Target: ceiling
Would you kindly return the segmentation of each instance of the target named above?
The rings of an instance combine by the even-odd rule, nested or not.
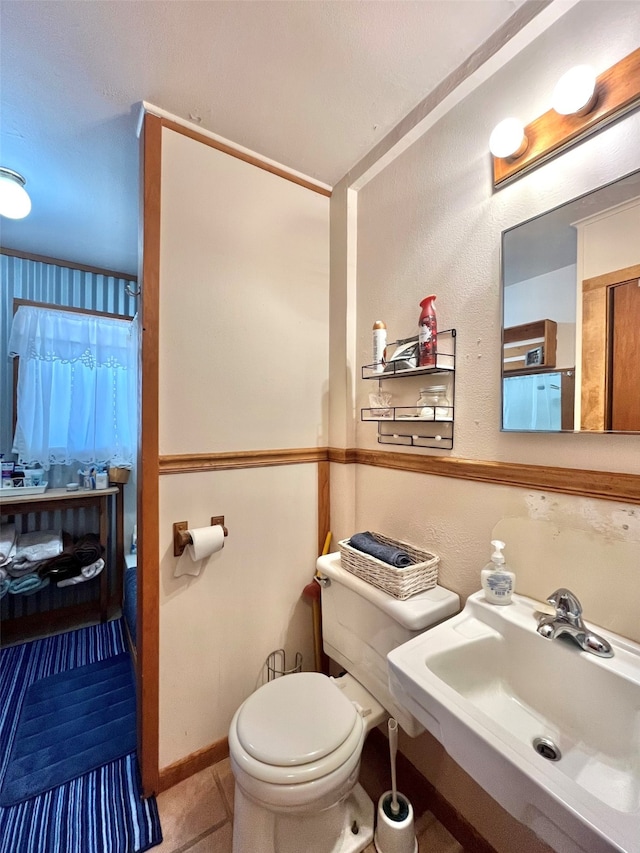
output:
[[[24,221],[0,220],[0,244],[9,248],[130,273],[137,271],[138,213],[138,150],[136,131],[140,102],[144,100],[330,186],[335,183],[523,4],[519,0],[206,0],[3,0],[0,7],[0,164],[23,174],[34,206]]]

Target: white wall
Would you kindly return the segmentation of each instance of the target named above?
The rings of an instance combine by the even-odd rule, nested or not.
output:
[[[551,319],[557,322],[557,341],[555,366],[559,369],[575,367],[576,361],[575,347],[576,287],[576,264],[571,265],[516,283],[505,288],[503,323],[505,328],[543,319]]]
[[[504,326],[508,327],[547,318],[564,323],[575,323],[575,310],[576,294],[575,290],[576,270],[575,263],[516,283],[505,288],[504,303]]]
[[[162,136],[159,441],[161,455],[326,446],[328,433],[329,199],[166,128]],[[310,607],[299,596],[314,574],[317,554],[317,468],[316,464],[160,476],[160,768],[225,738],[233,711],[262,680],[266,655],[276,648],[303,652],[307,669],[313,666]],[[173,577],[178,560],[172,551],[172,522],[187,520],[191,526],[206,526],[213,515],[223,515],[230,534],[225,549],[205,562],[200,576]],[[186,552],[179,560],[181,566],[190,560]]]
[[[640,167],[640,112],[634,113],[497,192],[492,189],[488,139],[492,128],[504,117],[516,113],[527,123],[546,111],[553,85],[568,67],[589,60],[600,73],[636,48],[640,40],[640,18],[637,3],[581,2],[453,110],[357,193],[357,307],[350,319],[356,329],[356,364],[370,363],[372,321],[384,319],[391,339],[415,334],[421,298],[436,292],[439,326],[457,328],[456,418],[453,457],[640,473],[640,436],[524,435],[500,433],[501,302],[499,262],[502,231]],[[637,577],[638,508],[452,479],[359,466],[356,473],[353,516],[346,521],[336,512],[332,528],[376,529],[434,549],[441,557],[441,583],[465,596],[479,588],[479,572],[489,555],[488,544],[495,525],[511,516],[535,522],[543,506],[549,523],[560,531],[580,528],[586,536],[575,544],[569,580],[584,603],[586,617],[613,627],[611,607],[599,599],[605,584],[602,562],[590,550],[590,537],[627,542],[624,573]],[[453,804],[475,824],[500,852],[543,849],[530,833],[511,820],[464,776],[427,734],[413,742],[403,738],[402,749]],[[538,577],[536,559],[524,559],[523,537],[507,540],[507,555],[518,576],[516,587],[542,598],[550,593],[549,583],[567,576],[567,553],[548,547],[540,554],[547,564]],[[614,629],[637,639],[637,597],[631,595],[618,602]],[[375,426],[356,421],[357,446],[377,449]],[[370,384],[361,380],[356,366],[351,374],[356,390],[356,409],[365,406]],[[345,252],[346,233],[334,251]],[[332,283],[332,287],[347,286],[347,276]],[[609,560],[605,571],[618,571]]]
[[[591,278],[640,263],[640,200],[636,199],[583,221],[577,225],[578,237],[578,253],[582,278]]]

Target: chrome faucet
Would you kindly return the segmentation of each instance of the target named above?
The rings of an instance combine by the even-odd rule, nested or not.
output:
[[[565,634],[573,638],[582,649],[601,657],[612,657],[614,653],[610,644],[603,638],[591,631],[584,623],[582,619],[582,607],[577,597],[569,590],[565,588],[559,588],[546,599],[556,610],[555,616],[543,614],[539,617],[537,631],[545,638],[552,639]]]

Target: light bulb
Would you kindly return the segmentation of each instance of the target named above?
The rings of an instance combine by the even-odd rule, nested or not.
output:
[[[20,219],[26,217],[31,210],[31,201],[27,192],[24,188],[26,181],[21,175],[14,171],[6,168],[0,167],[0,215],[14,219]]]
[[[489,144],[490,151],[496,158],[515,158],[521,155],[526,150],[528,143],[522,122],[515,118],[507,118],[498,124],[491,133]]]
[[[552,98],[552,107],[559,115],[585,114],[591,110],[595,100],[596,75],[592,67],[585,65],[580,65],[573,68],[561,77],[554,90]]]

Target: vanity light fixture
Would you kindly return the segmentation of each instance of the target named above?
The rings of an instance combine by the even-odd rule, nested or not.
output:
[[[490,137],[489,144],[490,151],[495,157],[509,159],[515,159],[523,154],[528,145],[528,141],[524,131],[524,125],[519,119],[513,118],[507,118],[499,123],[494,129]]]
[[[524,142],[520,149],[516,147],[509,153],[503,153],[508,149],[494,148],[493,139],[501,125],[497,126],[491,136],[490,147],[492,155],[494,188],[498,188],[522,174],[534,168],[640,106],[640,47],[597,76],[588,66],[576,66],[561,78],[554,91],[552,108],[523,128]]]
[[[0,215],[14,219],[20,219],[26,217],[31,210],[31,200],[25,188],[26,181],[24,177],[18,173],[10,169],[4,167],[0,167]]]
[[[580,65],[574,67],[562,76],[556,85],[552,98],[552,107],[559,115],[585,115],[593,109],[597,98],[596,87],[596,74],[592,67],[587,65]]]

